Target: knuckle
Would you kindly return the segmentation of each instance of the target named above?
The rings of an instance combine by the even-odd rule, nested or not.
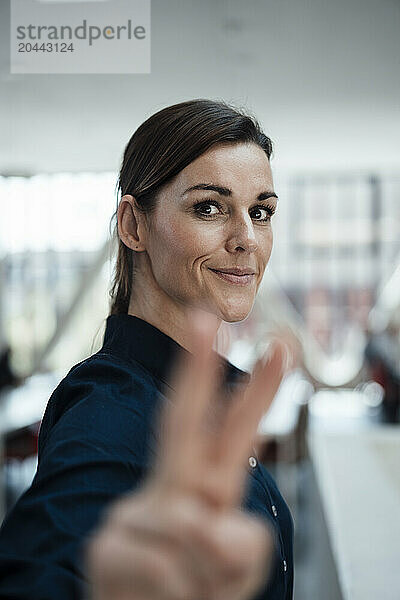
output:
[[[190,535],[191,537],[195,537],[202,531],[206,521],[204,513],[199,502],[190,500],[190,502],[182,502],[179,508],[179,517],[182,528],[185,535]]]
[[[203,534],[204,537],[204,532],[208,525],[207,513],[201,502],[197,499],[193,498],[188,498],[182,497],[171,505],[171,520],[170,518],[171,529],[179,540],[183,542],[189,540],[194,541],[198,541]]]

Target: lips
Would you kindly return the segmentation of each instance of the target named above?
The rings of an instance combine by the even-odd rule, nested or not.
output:
[[[251,270],[247,269],[229,269],[219,270],[209,268],[210,271],[214,272],[217,277],[232,284],[245,286],[254,281],[255,277],[255,272]]]
[[[227,274],[232,274],[240,276],[243,275],[254,275],[255,273],[254,269],[253,269],[249,267],[233,267],[231,268],[222,268],[218,269],[216,268],[214,269],[210,268],[211,270],[216,271]]]

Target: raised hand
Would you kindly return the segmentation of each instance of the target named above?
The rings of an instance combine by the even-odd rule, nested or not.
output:
[[[252,597],[267,577],[272,553],[273,538],[265,522],[240,509],[247,473],[248,460],[261,417],[268,409],[282,380],[284,360],[284,346],[277,338],[268,359],[261,358],[256,364],[246,389],[235,393],[221,418],[211,426],[209,417],[214,411],[221,382],[212,346],[215,332],[208,314],[195,312],[192,321],[193,352],[180,355],[171,377],[171,394],[160,416],[160,445],[154,469],[141,489],[120,499],[111,507],[102,526],[90,539],[87,546],[87,568],[93,600],[154,600],[159,599],[184,600],[240,600]]]

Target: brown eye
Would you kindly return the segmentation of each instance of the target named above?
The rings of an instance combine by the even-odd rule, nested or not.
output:
[[[259,221],[264,222],[270,221],[271,218],[275,211],[276,210],[272,207],[260,205],[253,208],[253,219],[254,218]]]
[[[195,203],[194,208],[195,212],[203,216],[212,216],[217,215],[221,207],[218,202],[214,201],[201,201],[203,202]],[[215,209],[214,211],[211,209]]]

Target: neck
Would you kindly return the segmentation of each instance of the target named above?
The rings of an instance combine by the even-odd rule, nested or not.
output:
[[[149,284],[148,278],[144,281],[142,277],[139,276],[134,278],[134,283],[128,310],[128,314],[143,319],[173,339],[184,348],[190,352],[193,351],[192,341],[190,333],[190,321],[192,314],[188,306],[174,299],[163,291],[156,283],[153,277]],[[222,320],[215,315],[215,335],[216,335]],[[216,341],[214,336],[214,346]]]

